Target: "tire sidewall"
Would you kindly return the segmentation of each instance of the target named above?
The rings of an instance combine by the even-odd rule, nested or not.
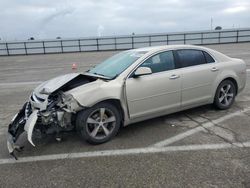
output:
[[[221,82],[217,88],[215,96],[214,103],[217,108],[222,110],[229,109],[233,104],[235,100],[236,94],[236,89],[235,85],[232,81],[228,80],[225,80]],[[219,102],[219,98],[221,87],[222,87],[227,84],[230,84],[232,88],[234,96],[233,97],[231,103],[227,106],[223,105]]]
[[[108,141],[114,137],[118,132],[121,124],[121,116],[119,111],[115,106],[111,104],[106,102],[102,102],[95,105],[94,106],[82,111],[77,114],[76,127],[78,134],[86,141],[92,144],[99,144],[104,143]],[[114,114],[116,118],[116,124],[114,129],[110,135],[102,139],[96,139],[90,136],[87,130],[87,119],[91,113],[97,109],[99,108],[105,108],[111,110]]]

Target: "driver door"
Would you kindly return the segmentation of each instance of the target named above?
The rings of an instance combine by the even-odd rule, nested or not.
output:
[[[152,56],[142,63],[140,66],[144,66],[148,67],[152,70],[152,74],[137,77],[133,77],[133,73],[126,81],[126,94],[130,117],[132,119],[150,115],[151,116],[155,116],[166,113],[166,114],[180,109],[181,97],[181,77],[180,73],[178,69],[176,69],[176,65],[174,60],[174,56],[172,51],[165,51]]]

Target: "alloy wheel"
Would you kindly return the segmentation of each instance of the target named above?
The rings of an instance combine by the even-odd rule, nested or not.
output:
[[[228,84],[223,85],[220,90],[219,95],[219,102],[224,106],[228,106],[232,103],[234,95],[234,92],[232,87],[231,84],[228,83]]]
[[[93,138],[98,139],[102,139],[110,135],[113,131],[115,127],[116,123],[116,118],[114,114],[110,109],[102,107],[103,108],[99,108],[92,112],[87,118],[87,133]]]

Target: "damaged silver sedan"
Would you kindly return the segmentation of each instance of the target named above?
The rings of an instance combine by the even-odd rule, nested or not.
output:
[[[202,105],[213,103],[218,109],[228,109],[233,103],[236,95],[244,89],[246,81],[246,65],[242,60],[229,57],[216,51],[202,47],[186,45],[165,46],[145,48],[130,50],[119,53],[88,71],[84,73],[74,73],[61,76],[45,82],[38,86],[31,94],[29,100],[25,103],[23,107],[10,123],[8,131],[8,140],[7,144],[10,154],[15,156],[14,152],[21,150],[23,146],[17,143],[20,135],[26,132],[28,141],[35,147],[33,139],[37,134],[42,135],[55,134],[57,137],[63,131],[67,131],[76,130],[83,139],[92,144],[98,144],[106,142],[116,135],[120,127],[136,122],[191,108]]]

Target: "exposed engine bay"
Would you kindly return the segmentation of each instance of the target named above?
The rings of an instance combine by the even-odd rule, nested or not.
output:
[[[72,74],[64,75],[45,82],[38,86],[32,93],[28,100],[14,117],[11,122],[8,129],[8,139],[7,144],[10,154],[16,158],[15,151],[20,151],[23,147],[22,145],[18,145],[17,141],[21,134],[26,132],[28,140],[34,147],[35,145],[33,141],[34,133],[41,135],[54,134],[58,134],[63,131],[70,131],[75,128],[74,121],[77,112],[84,109],[72,95],[65,93],[68,91],[88,83],[93,82],[97,80],[97,78],[86,75],[75,73]]]

